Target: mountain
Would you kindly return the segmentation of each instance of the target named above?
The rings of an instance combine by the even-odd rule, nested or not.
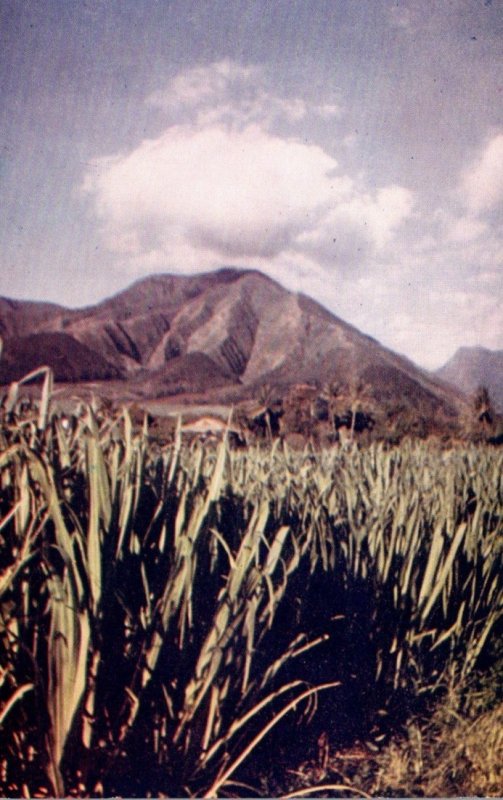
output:
[[[41,365],[47,365],[52,367],[56,381],[70,382],[79,382],[99,379],[104,380],[120,377],[120,371],[104,359],[99,352],[94,351],[67,334],[58,332],[40,332],[10,339],[0,362],[0,384],[18,380]]]
[[[0,335],[4,340],[13,337],[18,337],[42,330],[60,315],[65,310],[60,306],[48,303],[11,300],[0,296]]]
[[[503,350],[494,351],[481,347],[461,347],[445,365],[436,371],[437,376],[457,387],[467,394],[471,394],[480,386],[487,387],[494,405],[503,412]]]
[[[411,361],[388,350],[305,295],[291,293],[259,271],[226,268],[219,271],[191,276],[157,275],[138,281],[126,290],[92,307],[74,310],[57,306],[0,299],[0,330],[5,341],[0,382],[7,383],[32,369],[35,361],[53,366],[58,381],[72,381],[120,379],[124,387],[142,397],[181,394],[230,392],[234,398],[254,397],[266,385],[281,393],[294,384],[309,383],[321,386],[336,381],[341,391],[364,394],[371,402],[409,409],[428,417],[454,416],[463,396],[459,391],[414,365]]]

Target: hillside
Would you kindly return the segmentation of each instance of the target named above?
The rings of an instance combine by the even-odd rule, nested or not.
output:
[[[304,295],[291,293],[258,271],[229,269],[193,276],[157,275],[138,281],[125,291],[94,306],[78,310],[0,299],[0,326],[5,342],[0,379],[4,384],[33,368],[34,360],[55,366],[57,380],[70,382],[122,378],[124,388],[144,397],[213,392],[233,390],[235,398],[256,396],[262,386],[275,387],[279,393],[296,383],[312,383],[322,386],[335,381],[343,391],[363,394],[370,401],[408,409],[427,417],[453,416],[462,397],[460,392],[415,366],[412,362],[388,350]]]
[[[10,339],[5,352],[0,362],[0,384],[19,379],[31,371],[42,365],[51,367],[56,381],[76,382],[100,379],[104,380],[121,377],[117,367],[107,363],[100,353],[91,351],[86,345],[63,333],[57,332],[42,332]]]
[[[0,297],[0,335],[4,340],[9,338],[22,336],[39,331],[51,326],[56,319],[64,312],[63,308],[54,304],[39,302],[21,301]]]
[[[461,347],[448,362],[435,373],[438,377],[450,383],[468,394],[472,393],[480,386],[484,386],[488,389],[493,402],[497,409],[503,412],[503,350],[494,351],[481,347]]]

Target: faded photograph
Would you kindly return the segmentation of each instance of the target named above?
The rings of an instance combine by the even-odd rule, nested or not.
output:
[[[503,228],[503,0],[0,0],[0,795],[8,797],[462,797],[503,795]]]

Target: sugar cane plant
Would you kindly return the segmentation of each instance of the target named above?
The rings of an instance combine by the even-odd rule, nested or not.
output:
[[[503,517],[502,454],[473,446],[446,451],[423,445],[294,453],[281,444],[232,452],[224,439],[217,447],[181,444],[180,428],[174,442],[161,448],[150,444],[147,427],[135,431],[127,410],[105,415],[97,407],[79,406],[67,417],[50,408],[51,373],[45,370],[42,400],[37,406],[20,402],[18,386],[12,386],[3,402],[0,439],[0,781],[6,794],[168,794],[175,795],[237,793],[263,743],[289,735],[284,720],[319,707],[334,720],[349,691],[371,706],[370,689],[383,705],[396,691],[430,691],[449,678],[461,679],[472,671],[502,615],[501,561]]]

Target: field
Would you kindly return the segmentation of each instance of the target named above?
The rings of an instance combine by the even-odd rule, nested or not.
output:
[[[51,381],[48,373],[39,405],[21,403],[14,389],[2,404],[0,438],[0,776],[2,794],[10,796],[245,796],[269,794],[363,796],[374,793],[398,794],[473,785],[479,772],[480,794],[501,794],[501,656],[498,652],[502,613],[503,451],[482,446],[403,442],[398,448],[381,444],[293,452],[282,442],[233,450],[224,437],[218,445],[183,444],[179,431],[170,445],[150,441],[147,424],[136,429],[127,411],[106,412],[91,404],[64,415],[51,410]],[[464,748],[465,784],[455,783],[459,763],[444,767],[450,784],[425,782],[427,759],[438,772],[441,757],[451,758],[456,734]],[[484,753],[465,754],[474,718],[486,727]]]

